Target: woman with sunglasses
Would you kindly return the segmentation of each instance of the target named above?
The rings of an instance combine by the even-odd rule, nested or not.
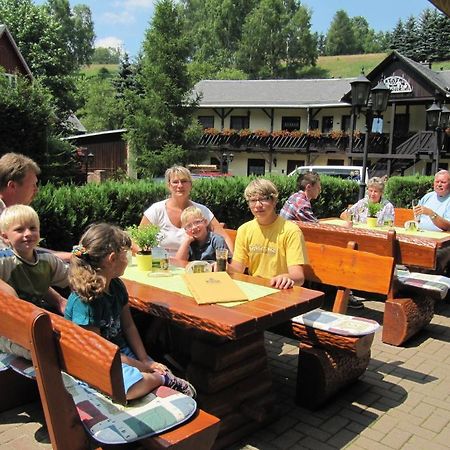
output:
[[[169,199],[153,203],[145,212],[140,223],[140,227],[152,224],[159,226],[163,237],[160,244],[163,247],[169,252],[169,256],[175,256],[180,246],[186,237],[186,232],[181,223],[181,214],[187,207],[194,206],[200,209],[211,231],[223,236],[229,248],[232,249],[232,243],[222,226],[207,207],[191,200],[190,195],[192,187],[192,177],[190,172],[187,168],[180,166],[173,166],[166,170],[165,175],[166,185],[170,193]]]

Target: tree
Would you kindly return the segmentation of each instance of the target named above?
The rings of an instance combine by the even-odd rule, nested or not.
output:
[[[405,32],[404,25],[401,19],[399,19],[391,34],[390,39],[390,48],[397,50],[401,53],[405,43]]]
[[[81,65],[89,63],[94,50],[93,45],[95,37],[94,28],[90,8],[85,5],[75,5],[71,11],[69,0],[47,0],[46,7],[49,13],[60,25],[59,31],[61,39],[66,45],[68,53],[70,56],[70,62],[74,70],[78,69]]]
[[[415,18],[412,16],[407,19],[404,28],[405,33],[404,36],[404,44],[402,50],[400,50],[404,55],[415,60],[419,60],[420,37],[419,30]]]
[[[338,10],[334,16],[328,31],[326,41],[326,55],[334,55],[353,54],[355,50],[355,35],[351,20],[344,10]]]
[[[89,132],[109,130],[122,128],[125,114],[123,102],[118,101],[117,96],[117,92],[110,78],[103,78],[99,76],[89,78],[88,80],[84,79],[78,87],[83,92],[85,100],[84,106],[77,111],[77,115]]]
[[[317,44],[310,30],[310,12],[296,0],[289,1],[277,0],[261,0],[259,5],[255,7],[247,17],[243,27],[242,37],[237,54],[237,64],[239,68],[248,74],[250,78],[279,78],[285,76],[295,76],[300,68],[306,65],[315,64],[317,56]]]
[[[120,62],[121,54],[120,49],[98,47],[94,49],[94,51],[91,60],[91,64],[119,64]]]
[[[49,89],[52,95],[60,128],[63,130],[67,117],[77,108],[75,92],[75,72],[78,68],[73,55],[70,50],[71,46],[65,39],[64,27],[55,15],[51,14],[47,6],[37,6],[30,0],[0,0],[0,22],[7,25],[30,68],[35,78],[39,79],[45,87]]]
[[[350,19],[355,39],[354,46],[354,52],[359,53],[377,53],[382,50],[382,46],[379,37],[371,27],[370,29],[368,22],[363,16],[357,16]]]
[[[128,141],[133,154],[133,163],[139,175],[146,176],[160,174],[170,165],[176,162],[185,162],[190,158],[187,150],[194,140],[198,139],[200,131],[199,127],[193,119],[193,112],[197,102],[189,96],[193,86],[187,71],[187,62],[190,55],[188,37],[183,33],[184,25],[179,8],[172,0],[161,0],[156,3],[154,15],[150,27],[146,33],[134,88],[126,93],[127,117],[125,121]]]
[[[241,39],[243,23],[251,10],[258,4],[258,0],[182,0],[183,10],[183,16],[185,23],[185,30],[189,37],[192,47],[193,60],[210,63],[216,70],[224,67],[233,65],[235,61],[235,55]]]

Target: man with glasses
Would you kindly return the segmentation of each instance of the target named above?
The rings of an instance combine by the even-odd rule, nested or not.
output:
[[[320,175],[315,172],[306,172],[308,173],[300,174],[297,180],[297,192],[291,195],[284,205],[280,212],[280,216],[287,220],[291,220],[307,222],[317,222],[318,220],[312,211],[311,200],[317,199],[321,191]]]
[[[302,233],[298,226],[277,215],[276,210],[278,191],[273,183],[265,179],[258,178],[250,183],[246,188],[244,194],[253,215],[254,219],[243,224],[237,231],[235,246],[232,262],[228,267],[230,271],[242,273],[247,269],[250,275],[269,279],[272,286],[279,289],[285,289],[292,288],[294,284],[302,285],[304,281],[303,264],[307,263],[305,244]]]

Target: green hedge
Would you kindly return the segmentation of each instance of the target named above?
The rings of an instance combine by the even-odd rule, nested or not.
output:
[[[115,182],[111,181],[100,185],[92,184],[81,186],[68,186],[58,187],[48,184],[41,188],[33,204],[41,219],[41,232],[46,246],[57,249],[68,250],[76,243],[88,224],[98,221],[107,221],[123,227],[139,223],[144,210],[154,202],[168,197],[164,183],[155,183],[147,181],[127,182]],[[213,212],[219,221],[225,222],[229,228],[235,228],[252,217],[243,196],[244,189],[252,178],[244,177],[232,177],[217,179],[203,179],[195,180],[192,193],[193,200],[208,206]],[[322,176],[322,193],[312,205],[317,217],[335,217],[350,204],[354,203],[358,197],[359,186],[355,182]],[[397,207],[410,207],[412,198],[419,198],[432,188],[432,177],[393,177],[388,181],[386,195]],[[285,201],[296,189],[296,181],[295,177],[277,176],[269,177],[277,186],[280,193],[278,208],[282,206]]]

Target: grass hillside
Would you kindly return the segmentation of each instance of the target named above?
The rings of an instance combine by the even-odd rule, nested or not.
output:
[[[363,68],[366,75],[379,64],[387,55],[387,53],[376,53],[372,54],[347,55],[331,56],[322,56],[318,58],[316,67],[310,68],[304,70],[304,76],[308,78],[344,78],[355,77],[360,74]],[[103,67],[112,75],[118,71],[118,65],[114,64],[93,64],[82,68],[81,72],[87,77],[97,76],[99,72]],[[435,62],[432,66],[433,70],[450,70],[450,61],[443,61],[439,62]]]
[[[386,57],[387,53],[378,53],[376,54],[346,55],[332,56],[322,56],[318,58],[317,65],[326,74],[326,78],[345,78],[358,76],[363,68],[366,75],[373,69]]]
[[[118,70],[118,65],[116,64],[90,64],[92,65],[82,67],[81,72],[83,74],[87,77],[90,77],[98,75],[99,71],[104,68],[105,69],[111,74],[115,74]]]

